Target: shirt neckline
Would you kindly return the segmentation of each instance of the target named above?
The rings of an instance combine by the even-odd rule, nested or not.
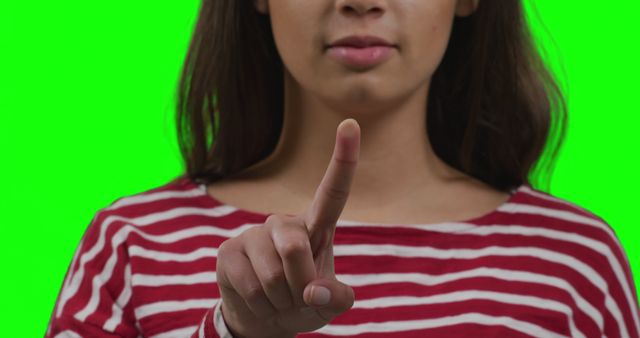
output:
[[[464,220],[455,220],[431,223],[392,223],[370,222],[340,218],[337,225],[348,223],[349,224],[368,225],[384,227],[392,227],[397,226],[410,227],[433,226],[454,223],[469,223],[473,224],[486,222],[502,214],[502,210],[509,204],[513,203],[519,196],[522,190],[529,186],[526,182],[519,186],[510,190],[510,195],[507,200],[494,209],[481,215]],[[228,207],[234,210],[233,213],[236,216],[251,222],[262,222],[273,213],[263,213],[240,208],[226,203],[213,196],[208,193],[206,184],[201,182],[190,181],[191,184],[195,186],[200,193],[203,201],[208,205],[212,207]]]

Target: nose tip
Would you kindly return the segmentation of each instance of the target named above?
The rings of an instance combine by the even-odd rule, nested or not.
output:
[[[384,12],[380,5],[378,5],[379,1],[375,0],[345,0],[338,2],[340,12],[348,16],[354,15],[359,16],[367,16],[372,15],[375,17],[379,16]]]

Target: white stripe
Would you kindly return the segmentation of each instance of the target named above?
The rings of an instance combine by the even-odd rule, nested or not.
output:
[[[134,274],[132,284],[134,286],[156,286],[179,285],[190,285],[204,283],[214,283],[217,281],[215,272],[203,272],[199,273],[180,275],[160,275],[138,274]]]
[[[99,224],[100,231],[98,240],[94,246],[80,257],[80,266],[76,274],[73,275],[72,281],[69,287],[63,289],[60,296],[60,305],[56,316],[59,317],[68,300],[76,294],[81,283],[87,262],[95,258],[105,245],[105,234],[109,226],[117,221],[135,225],[140,227],[188,215],[199,215],[213,217],[220,217],[232,213],[235,209],[228,207],[215,208],[211,209],[201,208],[183,207],[185,208],[177,208],[134,218],[128,218],[115,215],[108,216],[103,222]],[[237,228],[233,230],[225,230],[221,229],[221,233],[235,234],[242,228]],[[96,281],[94,277],[94,283],[99,286],[101,281]],[[116,255],[113,251],[109,260]],[[113,238],[112,244],[119,239]],[[92,294],[96,294],[97,290],[92,290]]]
[[[70,330],[66,330],[57,334],[54,338],[83,338],[78,334]]]
[[[329,324],[313,332],[339,336],[350,336],[358,334],[373,332],[398,332],[450,326],[460,324],[469,324],[500,325],[529,335],[533,337],[543,337],[547,338],[566,337],[545,329],[537,325],[522,321],[506,316],[496,317],[478,313],[466,313],[458,315],[438,318],[417,320],[380,322],[355,325],[335,325]]]
[[[216,248],[209,248],[205,247],[197,249],[188,253],[180,253],[166,252],[147,249],[136,245],[134,245],[129,248],[129,253],[130,257],[141,257],[163,262],[171,261],[180,262],[191,262],[206,257],[216,257],[218,249]]]
[[[468,230],[475,227],[475,225],[470,223],[452,222],[424,224],[404,224],[400,223],[396,224],[390,224],[366,222],[356,221],[344,219],[339,219],[336,224],[336,227],[366,227],[370,226],[396,229],[397,228],[409,228],[427,231],[432,231],[448,233],[454,233]]]
[[[577,209],[583,212],[592,214],[592,212],[580,206],[569,201],[564,200],[561,198],[554,196],[550,196],[546,194],[532,189],[525,185],[523,185],[520,191],[538,198],[558,203]]]
[[[193,299],[181,301],[164,301],[145,304],[134,309],[134,311],[138,320],[142,319],[142,318],[160,313],[181,311],[186,310],[200,308],[213,308],[216,302],[220,298],[210,298],[208,299]]]
[[[421,247],[394,245],[385,244],[383,245],[373,245],[363,244],[361,245],[334,245],[334,255],[361,255],[368,256],[389,255],[401,257],[426,257],[438,259],[472,259],[481,257],[494,255],[505,256],[529,256],[548,261],[564,265],[580,273],[588,281],[597,287],[605,295],[607,309],[611,312],[620,327],[622,332],[628,334],[626,326],[624,322],[618,305],[611,297],[608,291],[608,286],[605,280],[594,270],[590,266],[571,256],[561,253],[534,247],[508,247],[492,246],[479,249],[440,249],[429,247]]]
[[[201,320],[200,326],[198,332],[198,337],[201,338],[206,338],[205,335],[205,325],[207,317],[206,314],[203,317],[202,322]]]
[[[392,297],[386,297],[371,299],[360,301],[355,301],[354,306],[365,309],[372,309],[384,307],[424,305],[439,304],[481,299],[503,303],[533,307],[545,310],[550,310],[562,313],[569,319],[569,325],[571,332],[571,337],[576,337],[580,338],[585,337],[584,333],[578,330],[575,325],[573,312],[571,308],[564,304],[553,300],[533,296],[529,296],[498,292],[478,290],[466,290],[421,297],[408,296]]]
[[[607,233],[612,241],[617,245],[617,249],[624,255],[624,250],[619,240],[610,226],[597,219],[580,215],[572,212],[547,208],[525,204],[508,203],[497,209],[502,212],[515,213],[524,213],[540,215],[560,219],[592,226],[602,230]],[[638,315],[638,309],[636,301],[631,292],[630,287],[624,276],[620,279],[621,276],[616,272],[617,277],[621,284],[629,307],[632,314],[634,324],[639,331],[640,329],[640,319]],[[615,316],[617,314],[611,313]],[[628,259],[626,263],[628,264]]]
[[[113,210],[121,208],[121,207],[147,203],[168,199],[175,198],[192,198],[201,196],[202,192],[197,188],[187,190],[183,191],[165,191],[141,194],[132,195],[120,198],[105,209],[108,210]]]
[[[125,226],[115,234],[111,241],[112,247],[112,253],[108,260],[107,260],[101,273],[94,276],[91,281],[91,294],[89,301],[83,309],[75,313],[74,317],[81,322],[84,322],[88,316],[92,314],[96,309],[99,303],[100,297],[100,292],[101,288],[111,276],[117,262],[117,247],[124,243],[128,235],[128,233],[132,231],[133,227],[129,226]]]
[[[124,308],[128,303],[132,294],[131,289],[131,284],[132,280],[130,263],[127,263],[125,269],[123,290],[118,298],[112,306],[112,316],[107,320],[103,326],[103,329],[110,332],[115,332],[116,327],[119,325],[122,319],[123,311]]]
[[[216,332],[220,338],[233,338],[224,320],[222,313],[222,300],[219,300],[216,304],[213,314],[212,319],[214,328]]]
[[[563,279],[557,277],[539,274],[530,272],[495,268],[480,267],[475,269],[436,275],[431,275],[423,273],[391,273],[369,274],[337,274],[336,278],[342,282],[352,287],[391,283],[396,283],[400,281],[408,282],[427,286],[431,286],[469,278],[486,277],[504,280],[541,284],[561,289],[569,293],[579,309],[586,313],[602,331],[604,324],[603,315],[591,304],[582,297],[572,285]]]
[[[150,338],[182,338],[189,337],[197,330],[197,326],[188,326],[190,327],[185,327],[165,332],[148,337]]]
[[[594,218],[581,215],[570,211],[548,208],[534,205],[514,203],[506,203],[498,208],[497,211],[508,213],[522,213],[540,215],[586,225],[592,226],[601,230],[608,234],[617,244],[618,240],[613,231],[608,225]]]

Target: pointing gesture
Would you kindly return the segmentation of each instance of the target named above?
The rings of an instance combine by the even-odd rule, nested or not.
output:
[[[227,240],[219,247],[216,271],[222,302],[222,311],[224,319],[233,336],[239,338],[266,337],[295,337],[297,333],[312,331],[325,326],[335,317],[351,308],[355,299],[352,288],[336,280],[334,268],[333,241],[337,221],[346,203],[359,156],[360,128],[354,119],[346,119],[338,126],[334,151],[326,172],[315,193],[312,203],[303,213],[293,216],[275,214],[268,217],[263,225],[251,228],[238,236]]]
[[[334,276],[332,244],[337,221],[346,203],[357,164],[359,153],[360,134],[359,128],[355,120],[345,120],[339,125],[334,152],[326,172],[316,192],[311,205],[304,215],[304,221],[309,231],[312,248],[315,259],[319,250],[329,256],[325,258],[332,261],[319,265],[320,278]]]

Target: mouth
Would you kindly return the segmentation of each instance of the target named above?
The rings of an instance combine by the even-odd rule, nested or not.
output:
[[[329,56],[338,62],[348,67],[361,69],[373,67],[382,63],[389,59],[392,55],[393,51],[397,49],[396,45],[383,38],[371,35],[352,35],[333,41],[332,43],[325,45],[325,50]]]
[[[340,46],[329,47],[327,52],[329,56],[343,65],[354,68],[369,68],[381,64],[390,58],[394,50],[395,47],[374,45],[367,47],[362,47]]]
[[[325,45],[325,49],[335,47],[350,47],[354,48],[381,47],[398,47],[385,39],[377,36],[369,35],[360,36],[358,35],[352,35],[337,40],[327,45]]]

